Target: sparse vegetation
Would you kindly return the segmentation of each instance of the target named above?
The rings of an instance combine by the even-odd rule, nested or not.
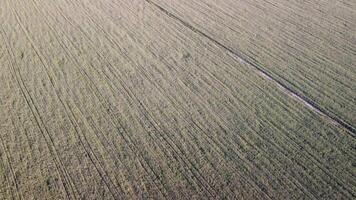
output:
[[[354,199],[356,195],[355,152],[355,57],[354,30],[356,26],[355,5],[352,1],[295,1],[269,0],[263,1],[165,0],[75,0],[27,0],[5,0],[0,3],[0,199],[266,199]]]

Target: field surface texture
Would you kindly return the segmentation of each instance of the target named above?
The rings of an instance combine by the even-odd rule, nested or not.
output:
[[[356,199],[356,1],[351,0],[88,0],[0,0],[0,199],[262,199]]]

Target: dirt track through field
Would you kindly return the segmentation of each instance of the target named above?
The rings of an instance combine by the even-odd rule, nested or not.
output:
[[[152,4],[156,7],[161,10],[169,16],[179,21],[187,27],[193,31],[198,33],[207,38],[228,51],[229,52],[237,56],[242,62],[247,63],[256,69],[257,69],[260,74],[273,82],[280,87],[285,91],[290,94],[290,96],[300,101],[313,110],[324,117],[332,123],[340,126],[344,128],[354,137],[356,136],[356,129],[351,125],[345,122],[337,116],[330,116],[326,111],[311,100],[298,94],[293,90],[282,83],[276,79],[275,79],[267,72],[263,69],[263,65],[262,67],[255,64],[244,58],[240,52],[237,52],[222,44],[194,27],[183,20],[174,15],[160,6],[156,4],[149,0],[145,1]]]
[[[356,160],[354,119],[355,101],[355,52],[354,37],[350,33],[355,23],[355,5],[350,1],[291,2],[287,3],[277,0],[255,1],[213,1],[107,0],[61,0],[55,1],[41,0],[19,1],[2,0],[0,6],[0,199],[214,199],[352,199],[356,197],[355,164]],[[335,10],[319,26],[313,26],[321,13],[326,13],[333,5]],[[267,8],[272,13],[256,24]],[[315,34],[319,34],[313,42],[315,48],[306,44]],[[281,29],[280,23],[294,32],[290,34]],[[318,10],[313,14],[304,13],[314,9]],[[336,40],[341,45],[332,45]],[[302,28],[295,30],[294,25]]]

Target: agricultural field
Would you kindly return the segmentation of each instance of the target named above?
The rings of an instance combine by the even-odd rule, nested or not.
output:
[[[351,0],[167,0],[0,0],[0,199],[262,199],[356,199],[356,2]]]

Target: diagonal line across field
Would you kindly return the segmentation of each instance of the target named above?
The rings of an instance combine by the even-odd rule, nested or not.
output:
[[[150,0],[144,0],[153,5],[167,15],[176,20],[182,23],[182,24],[198,34],[202,35],[212,41],[219,46],[223,48],[229,52],[237,56],[242,62],[247,63],[251,66],[255,68],[261,75],[277,84],[283,91],[288,93],[291,97],[301,102],[311,109],[316,112],[323,117],[324,117],[333,124],[335,124],[344,128],[354,137],[356,137],[356,128],[331,112],[318,105],[316,102],[306,96],[303,96],[296,91],[292,89],[287,86],[281,81],[277,79],[272,75],[265,70],[263,66],[258,65],[251,61],[249,61],[254,59],[247,56],[236,50],[234,50],[216,40],[207,34],[202,31],[198,30],[198,29],[187,22],[171,13],[159,5]],[[287,82],[288,80],[283,79]]]
[[[0,199],[352,199],[356,198],[355,150],[356,142],[353,112],[355,71],[352,65],[355,58],[352,32],[355,24],[353,3],[339,0],[310,1],[256,0],[235,1],[191,0],[55,0],[37,0],[21,1],[4,0],[0,5]],[[343,94],[334,95],[337,90]]]

